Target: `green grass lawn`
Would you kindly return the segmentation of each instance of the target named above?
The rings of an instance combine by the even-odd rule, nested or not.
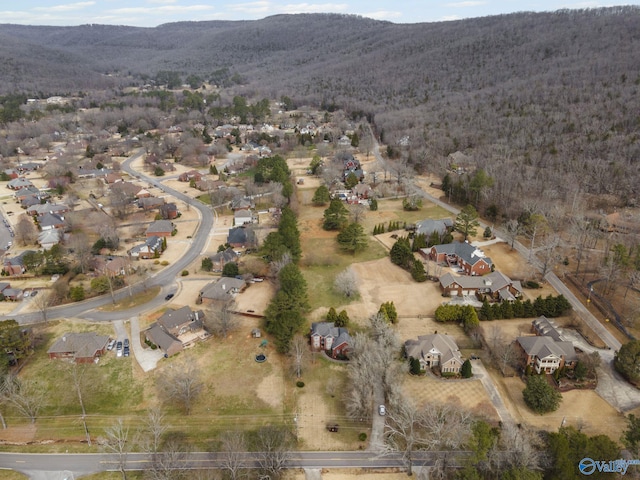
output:
[[[311,308],[326,307],[344,305],[350,303],[354,298],[348,299],[334,290],[334,282],[337,275],[354,263],[363,262],[379,259],[387,255],[386,249],[372,238],[369,239],[369,245],[366,250],[354,255],[341,252],[334,238],[308,238],[302,241],[303,252],[312,252],[304,256],[301,269],[307,283]]]

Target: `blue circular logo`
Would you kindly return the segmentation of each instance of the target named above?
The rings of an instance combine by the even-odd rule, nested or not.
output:
[[[590,458],[583,458],[579,463],[579,468],[580,472],[584,475],[589,475],[593,474],[596,469],[596,464],[594,460]]]

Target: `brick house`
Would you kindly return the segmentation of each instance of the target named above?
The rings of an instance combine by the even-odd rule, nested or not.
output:
[[[109,340],[109,336],[103,335],[98,335],[92,332],[87,332],[83,333],[67,333],[60,338],[51,346],[47,352],[50,359],[71,359],[76,363],[93,363],[101,356],[105,354]]]
[[[346,328],[340,327],[336,327],[333,322],[313,322],[311,328],[310,337],[311,347],[312,351],[325,351],[333,358],[348,356],[352,343],[352,339]]]
[[[172,233],[175,228],[174,224],[168,220],[157,220],[150,224],[146,231],[147,239],[154,236],[161,237],[169,237]]]
[[[419,250],[422,255],[435,262],[458,268],[467,275],[484,275],[492,271],[493,267],[492,260],[484,255],[482,251],[476,247],[466,242],[452,242],[454,243],[437,245],[424,249]]]
[[[450,273],[441,276],[439,280],[441,289],[445,295],[454,296],[467,296],[481,294],[490,296],[493,300],[500,301],[512,301],[522,296],[522,287],[520,281],[516,281],[512,280],[501,272],[495,271],[481,277],[475,276],[456,276]]]
[[[572,343],[567,341],[557,341],[549,336],[523,336],[516,339],[516,346],[520,354],[524,367],[531,366],[538,374],[543,373],[550,374],[563,367],[574,368],[577,362],[577,356]]]

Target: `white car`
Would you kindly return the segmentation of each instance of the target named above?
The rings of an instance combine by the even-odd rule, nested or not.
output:
[[[381,416],[385,416],[386,414],[386,409],[385,405],[379,405],[378,410],[379,415]]]

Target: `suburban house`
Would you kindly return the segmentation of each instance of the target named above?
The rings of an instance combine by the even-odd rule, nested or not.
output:
[[[250,209],[254,207],[253,202],[249,199],[241,195],[237,195],[231,200],[230,208],[235,211],[238,210],[246,210]]]
[[[129,259],[122,257],[113,257],[105,263],[102,270],[106,276],[114,277],[124,275],[128,273],[131,268]]]
[[[169,220],[173,220],[179,216],[179,212],[176,203],[165,203],[159,207],[159,211],[162,219]]]
[[[155,258],[159,257],[164,250],[164,245],[163,238],[156,236],[151,236],[142,244],[137,245],[130,249],[128,253],[132,258],[137,259],[148,259]]]
[[[218,281],[207,284],[198,295],[198,302],[206,304],[219,303],[225,303],[243,291],[247,285],[245,280],[231,277],[221,277]]]
[[[253,212],[247,209],[242,209],[234,211],[234,226],[240,226],[253,223],[254,219]]]
[[[420,253],[431,260],[441,264],[446,264],[451,267],[457,267],[462,272],[468,275],[483,275],[489,273],[493,268],[493,264],[490,258],[485,256],[481,250],[467,242],[454,242],[449,244],[445,244],[435,245],[430,248],[421,249]]]
[[[27,250],[22,252],[18,255],[14,257],[9,258],[5,258],[3,264],[3,269],[7,275],[20,275],[24,273],[26,269],[23,258],[25,254],[30,253],[35,253],[31,250]]]
[[[13,179],[7,183],[7,188],[14,190],[19,190],[25,188],[29,186],[33,186],[33,183],[28,179],[22,177],[18,177]]]
[[[415,227],[415,234],[421,234],[426,235],[427,239],[436,232],[441,240],[446,233],[450,232],[453,228],[454,224],[453,220],[449,218],[439,219],[440,220],[427,219],[416,222]]]
[[[38,199],[44,198],[43,195],[38,188],[32,185],[30,185],[19,189],[14,193],[14,197],[16,201],[21,202],[30,197],[33,197]]]
[[[137,199],[138,207],[145,211],[153,210],[160,207],[165,204],[164,198],[154,197],[145,197]]]
[[[195,170],[190,170],[179,175],[178,177],[178,181],[185,182],[190,182],[192,179],[195,183],[196,182],[202,179],[202,175],[199,171]]]
[[[238,254],[231,248],[227,248],[226,250],[217,253],[213,256],[209,257],[212,262],[214,271],[222,271],[225,264],[232,262],[236,262],[238,259]]]
[[[45,230],[39,233],[37,242],[40,244],[43,249],[48,250],[54,246],[60,243],[62,236],[61,230],[57,229],[48,229],[50,230]]]
[[[444,294],[450,296],[467,296],[481,294],[490,296],[493,300],[500,301],[513,301],[522,296],[522,287],[520,281],[514,281],[504,274],[498,271],[494,271],[481,277],[475,276],[456,276],[450,273],[446,273],[439,278],[440,286]]]
[[[50,359],[71,359],[78,363],[93,363],[101,356],[105,354],[109,340],[109,336],[101,335],[91,332],[83,333],[67,333],[60,338],[51,346],[47,352]]]
[[[171,356],[197,341],[207,336],[203,328],[204,313],[201,311],[192,311],[189,305],[176,310],[169,310],[162,315],[145,333],[147,339],[155,344],[163,350],[167,356]]]
[[[237,227],[230,229],[228,235],[227,239],[227,243],[231,246],[235,248],[242,248],[252,246],[255,242],[255,234],[252,229],[243,227]]]
[[[68,206],[61,204],[53,204],[48,202],[43,204],[38,203],[28,207],[26,210],[26,213],[31,216],[41,216],[47,213],[61,215],[68,212],[69,210]]]
[[[462,358],[458,347],[453,338],[447,335],[439,334],[433,334],[420,336],[416,339],[407,340],[404,345],[406,357],[409,358],[413,357],[419,361],[423,370],[439,366],[441,373],[459,373],[464,362]]]
[[[43,231],[55,229],[64,229],[65,225],[64,217],[60,215],[51,213],[45,213],[44,215],[37,217],[39,227]]]
[[[175,228],[174,224],[168,220],[157,220],[150,224],[146,231],[147,239],[154,236],[161,237],[169,237],[172,233]]]
[[[347,356],[352,345],[352,339],[345,327],[336,327],[333,322],[312,322],[310,335],[311,347],[312,351],[324,351],[329,353],[332,358]]]
[[[516,344],[523,360],[524,366],[531,366],[538,374],[543,373],[550,374],[563,367],[574,368],[577,362],[577,356],[572,343],[567,341],[557,341],[553,338],[549,336],[523,336],[516,339]]]

